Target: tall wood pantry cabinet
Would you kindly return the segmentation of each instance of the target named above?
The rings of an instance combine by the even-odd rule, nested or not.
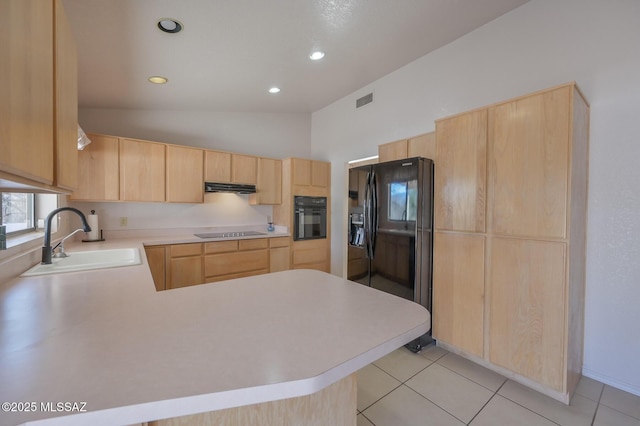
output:
[[[444,347],[474,360],[567,404],[581,376],[583,337],[587,192],[589,107],[574,82],[440,120],[436,124],[437,169],[435,202],[434,283],[433,335]]]

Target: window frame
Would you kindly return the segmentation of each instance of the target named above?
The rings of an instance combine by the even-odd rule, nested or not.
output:
[[[6,237],[16,236],[33,232],[37,231],[37,221],[36,217],[37,207],[37,198],[35,193],[31,193],[14,191],[0,191],[0,224],[6,225],[2,220],[3,199],[2,198],[3,194],[25,194],[31,199],[30,203],[31,207],[30,210],[31,222],[31,226],[26,228],[13,231],[9,231],[7,228]]]

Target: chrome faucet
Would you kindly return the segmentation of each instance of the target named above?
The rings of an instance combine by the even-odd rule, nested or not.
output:
[[[65,251],[64,245],[65,241],[74,235],[79,232],[84,232],[84,228],[80,228],[75,230],[63,238],[57,245],[52,248],[53,256],[53,258],[64,258],[69,256]],[[57,248],[60,247],[60,251],[59,252],[55,252],[56,248]]]
[[[46,217],[44,230],[45,234],[44,239],[44,244],[42,248],[42,259],[41,264],[52,264],[52,253],[53,251],[50,244],[51,238],[51,224],[53,217],[58,213],[62,211],[70,211],[75,213],[81,218],[84,232],[90,232],[91,228],[88,224],[87,220],[83,213],[77,209],[70,207],[62,207],[54,210]],[[72,234],[68,235],[65,239],[74,234],[75,234],[75,230]]]

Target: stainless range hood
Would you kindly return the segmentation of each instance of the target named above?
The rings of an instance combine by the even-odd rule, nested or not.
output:
[[[226,183],[208,182],[204,182],[204,190],[206,193],[217,192],[237,193],[242,194],[249,194],[256,193],[256,186],[251,184],[242,184]]]

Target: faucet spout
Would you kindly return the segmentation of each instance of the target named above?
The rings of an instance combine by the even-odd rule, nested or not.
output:
[[[53,217],[57,214],[62,211],[70,211],[77,214],[80,218],[82,222],[84,232],[90,232],[91,228],[89,225],[85,216],[80,210],[70,207],[62,207],[54,210],[47,216],[45,221],[44,238],[44,243],[42,249],[42,259],[41,264],[51,264],[52,262],[51,257],[52,259],[51,238],[51,224]]]

